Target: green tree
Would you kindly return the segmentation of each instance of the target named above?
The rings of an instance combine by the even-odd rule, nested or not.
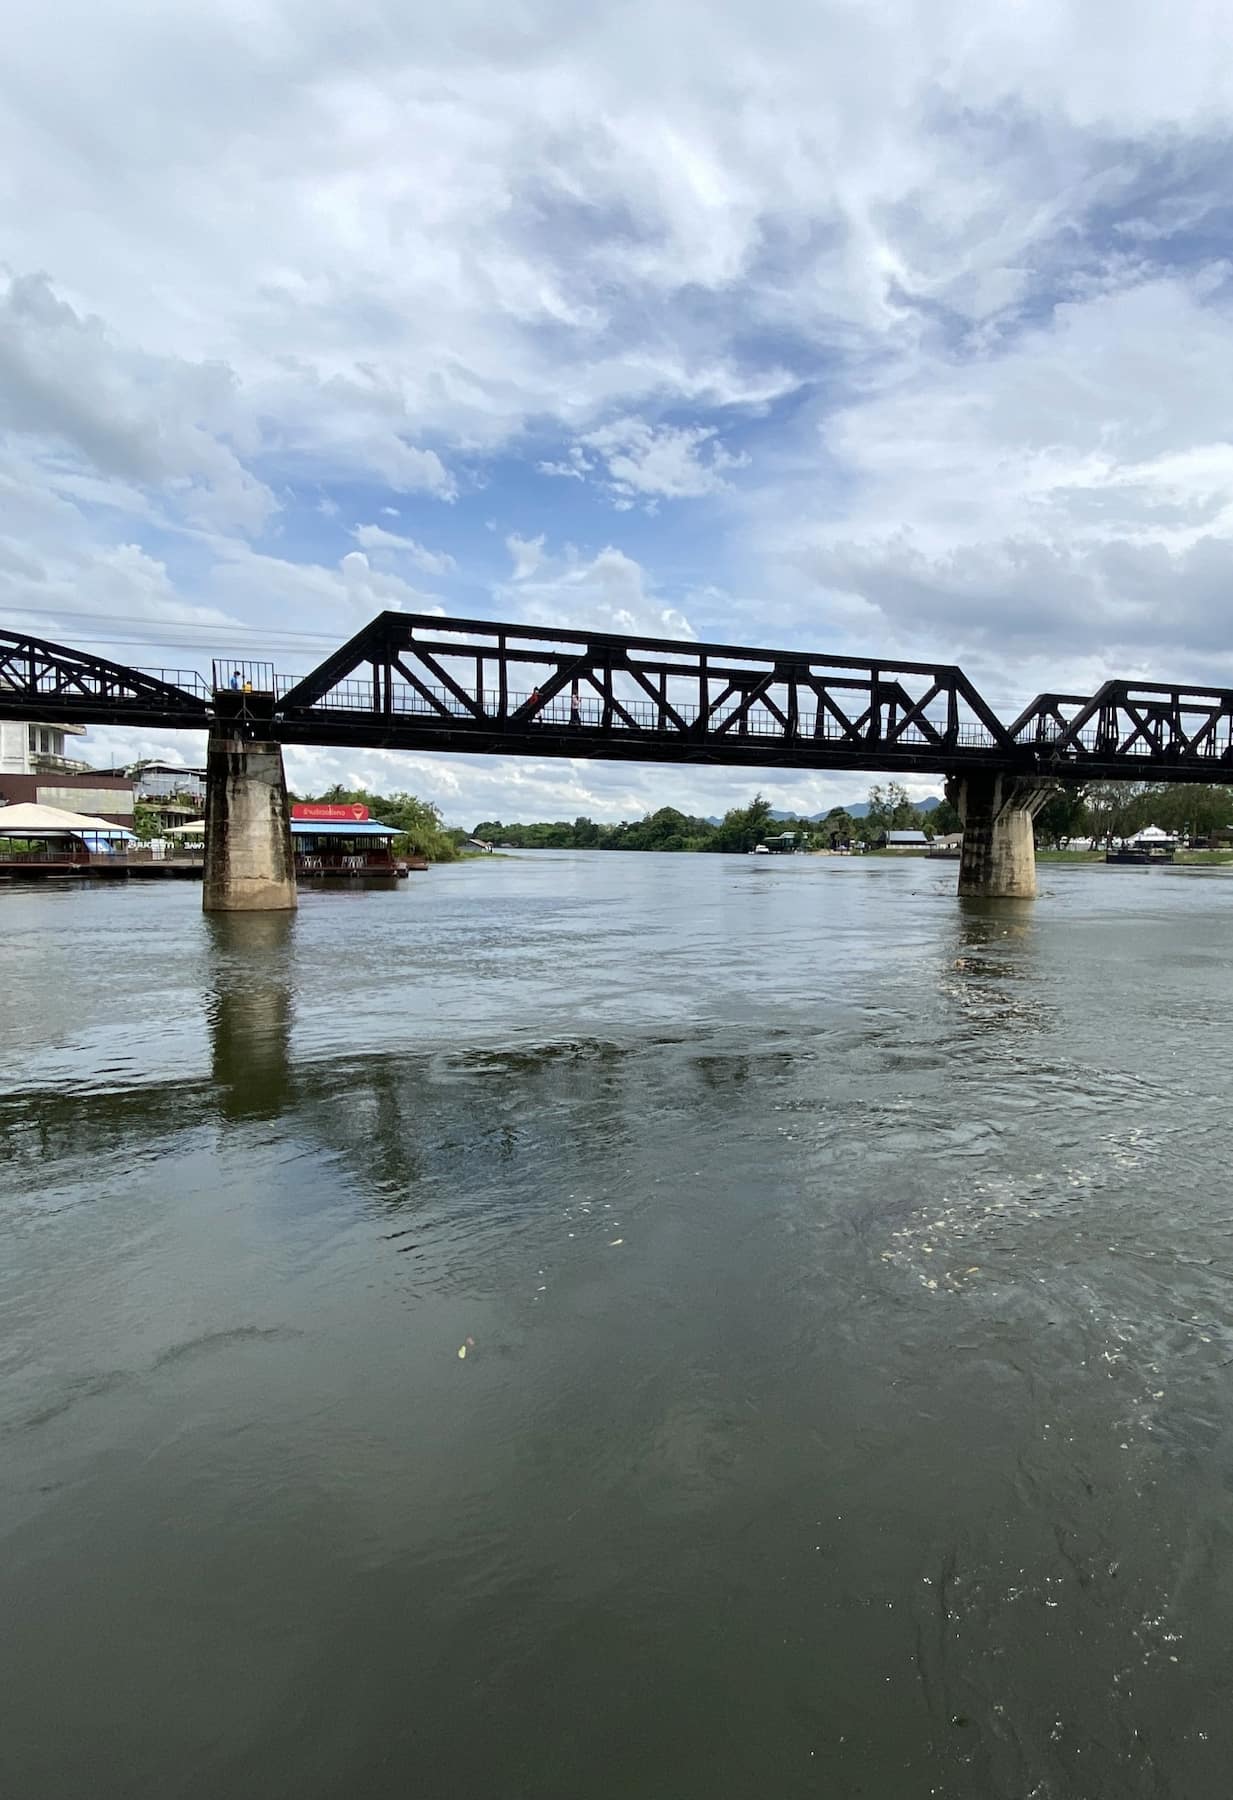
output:
[[[135,803],[132,829],[140,842],[148,842],[160,835],[161,829],[158,814],[155,808],[147,803],[139,801]]]
[[[876,784],[870,789],[866,824],[870,835],[875,836],[886,830],[911,828],[919,825],[919,816],[905,789],[899,783],[891,781],[884,787]]]
[[[1153,819],[1161,828],[1179,836],[1205,837],[1233,826],[1233,790],[1226,786],[1171,784],[1158,790],[1154,799]]]
[[[1035,841],[1042,846],[1063,847],[1073,837],[1082,835],[1088,818],[1085,790],[1080,786],[1058,786],[1051,794],[1034,818]]]
[[[720,826],[714,829],[708,848],[718,851],[750,851],[766,836],[770,819],[770,802],[759,792],[748,807],[729,809]]]
[[[842,807],[835,807],[828,812],[821,823],[821,833],[824,844],[829,847],[832,837],[839,843],[844,844],[852,842],[858,835],[857,823],[847,809]]]
[[[1143,782],[1113,782],[1089,783],[1085,795],[1086,825],[1093,839],[1106,845],[1131,836],[1149,822],[1152,805],[1158,791]]]
[[[948,836],[962,831],[962,820],[956,807],[949,798],[943,798],[927,817],[934,835]]]

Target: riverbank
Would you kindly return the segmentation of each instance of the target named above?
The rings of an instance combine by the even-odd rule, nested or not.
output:
[[[1106,865],[1106,852],[1104,848],[1088,850],[1037,848],[1035,855],[1038,864]],[[1178,850],[1169,866],[1219,867],[1233,865],[1233,849],[1203,850]],[[895,850],[876,848],[859,853],[854,860],[876,859],[893,862],[919,860],[956,862],[958,857],[933,855],[926,849]],[[848,853],[820,849],[810,853],[819,856],[844,855]]]
[[[1195,850],[1177,850],[1171,863],[1162,866],[1220,867],[1233,864],[1233,850]],[[1038,863],[1106,864],[1106,850],[1102,848],[1097,850],[1037,850],[1036,859]]]

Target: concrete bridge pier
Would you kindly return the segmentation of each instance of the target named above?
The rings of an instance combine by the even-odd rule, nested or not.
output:
[[[963,839],[958,887],[960,897],[1005,898],[1034,898],[1037,892],[1033,819],[1049,795],[1050,783],[1000,772],[976,771],[957,780],[955,803],[963,821]]]
[[[208,746],[203,911],[288,911],[298,906],[288,802],[281,746],[275,742],[246,740],[234,722],[226,722],[211,732]]]

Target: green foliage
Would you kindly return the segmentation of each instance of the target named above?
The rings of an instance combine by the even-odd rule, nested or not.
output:
[[[1101,782],[1087,785],[1084,797],[1084,834],[1107,845],[1115,840],[1131,836],[1150,822],[1152,790],[1144,783],[1122,782]]]
[[[148,842],[160,835],[159,815],[156,809],[146,802],[139,801],[135,803],[132,829],[140,842]]]
[[[869,809],[865,823],[868,834],[875,836],[886,830],[914,829],[920,827],[920,818],[905,789],[892,780],[884,788],[878,785],[871,787],[869,795]]]
[[[1233,827],[1233,791],[1229,787],[1177,784],[1157,791],[1153,820],[1163,829],[1179,836],[1209,836],[1214,832],[1224,832]]]
[[[743,852],[785,831],[796,831],[801,847],[830,848],[831,841],[874,844],[884,830],[921,829],[930,835],[948,835],[963,829],[956,805],[957,784],[948,779],[946,798],[927,813],[919,813],[899,783],[875,784],[870,791],[868,816],[857,820],[843,807],[835,807],[819,822],[792,817],[772,821],[769,801],[760,793],[747,807],[730,809],[718,826],[666,806],[644,818],[611,826],[580,817],[573,822],[506,825],[490,820],[475,827],[475,837],[509,847],[609,848],[634,850]],[[1207,837],[1214,832],[1233,831],[1233,787],[1115,782],[1082,785],[1059,782],[1035,820],[1036,838],[1041,849],[1062,849],[1075,839],[1090,837],[1100,845],[1131,835],[1152,822],[1174,835]]]
[[[821,841],[824,847],[830,847],[832,837],[839,845],[848,844],[859,838],[860,830],[858,821],[843,807],[837,807],[830,810],[821,823],[820,832]]]
[[[830,848],[832,836],[842,842],[873,841],[883,828],[927,827],[935,815],[919,815],[902,787],[892,782],[884,789],[875,786],[871,794],[871,818],[857,820],[843,808],[835,808],[820,822],[790,815],[772,820],[770,800],[759,792],[747,806],[731,808],[717,825],[668,805],[641,819],[608,826],[580,816],[571,825],[565,821],[504,824],[498,820],[483,820],[474,827],[475,838],[506,848],[593,848],[629,850],[745,853],[766,840],[794,831],[799,849]]]
[[[504,826],[494,820],[478,824],[473,835],[483,841],[505,848],[580,848],[575,839],[575,827],[567,821],[537,822]]]
[[[715,831],[705,820],[690,817],[671,807],[665,807],[641,820],[611,829],[604,840],[604,847],[612,849],[662,851],[679,851],[712,848]]]
[[[770,820],[770,802],[759,793],[748,807],[729,809],[719,827],[714,828],[712,837],[706,848],[718,851],[749,852],[769,834],[775,835],[780,829],[790,829],[790,825],[774,826]]]
[[[1074,837],[1088,835],[1085,828],[1087,814],[1084,789],[1080,787],[1063,787],[1059,786],[1036,815],[1034,823],[1036,844],[1054,848],[1063,848]]]
[[[1036,842],[1046,847],[1063,847],[1074,838],[1087,837],[1097,844],[1107,846],[1154,825],[1176,837],[1207,837],[1233,828],[1233,788],[1216,785],[1160,784],[1125,782],[1101,782],[1078,786],[1059,786],[1035,818]]]
[[[820,823],[791,816],[772,821],[769,799],[759,793],[748,806],[730,809],[717,826],[668,805],[641,819],[608,826],[582,816],[570,821],[503,824],[498,820],[482,821],[474,829],[475,838],[509,848],[592,848],[659,851],[721,851],[740,853],[784,832],[796,831],[800,847],[829,848],[832,841],[874,844],[883,830],[922,829],[929,835],[954,833],[962,829],[950,781],[946,799],[926,814],[919,813],[900,784],[893,781],[870,788],[868,817],[856,819],[844,807],[833,808]],[[1083,785],[1059,783],[1036,818],[1036,837],[1041,849],[1063,848],[1074,839],[1090,837],[1100,845],[1132,835],[1151,822],[1178,836],[1203,836],[1233,828],[1233,787],[1115,782]],[[375,815],[398,825],[402,816],[377,811],[379,805],[424,807],[409,796],[376,797],[333,790],[323,799],[368,800]],[[435,809],[425,809],[439,825]]]

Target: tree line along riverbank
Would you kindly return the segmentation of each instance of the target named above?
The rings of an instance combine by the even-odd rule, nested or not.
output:
[[[295,795],[295,799],[367,805],[372,818],[399,831],[402,850],[414,850],[436,864],[455,861],[473,840],[508,849],[601,849],[670,852],[743,852],[782,832],[795,832],[802,848],[822,850],[841,842],[872,848],[886,830],[919,829],[929,838],[961,830],[959,815],[948,798],[919,809],[898,783],[874,784],[860,812],[837,806],[822,816],[801,816],[773,808],[771,800],[759,793],[748,806],[730,808],[720,820],[696,816],[666,805],[636,820],[607,824],[582,815],[568,820],[516,822],[481,820],[471,831],[446,825],[437,805],[402,791],[387,795],[335,786],[319,794]],[[1104,847],[1154,823],[1178,838],[1209,840],[1233,832],[1233,788],[1222,785],[1093,783],[1059,786],[1034,821],[1038,853],[1059,860],[1097,859]],[[1182,854],[1206,862],[1233,860],[1233,846]],[[1102,848],[1071,849],[1077,839]]]

